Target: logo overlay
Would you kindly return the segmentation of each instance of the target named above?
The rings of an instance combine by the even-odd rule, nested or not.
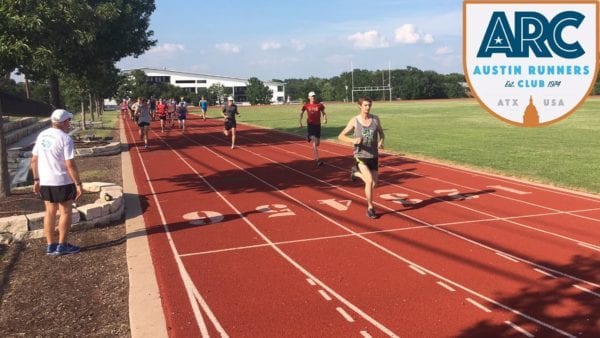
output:
[[[598,47],[598,0],[547,1],[509,1],[463,0],[463,60],[465,74],[472,92],[483,106],[497,118],[514,125],[532,127],[548,125],[563,119],[576,110],[584,101],[591,91],[597,75]]]

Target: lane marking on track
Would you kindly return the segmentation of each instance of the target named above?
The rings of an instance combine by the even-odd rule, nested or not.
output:
[[[381,230],[358,232],[356,234],[365,235],[369,235],[389,233],[433,228],[440,227],[446,227],[450,226],[492,222],[504,220],[504,219],[492,218],[484,219],[452,222],[406,227],[396,228]],[[255,245],[245,246],[198,252],[194,252],[180,255],[183,257],[188,256],[212,254],[234,251],[258,248],[262,248],[270,245],[266,244],[259,244]],[[343,235],[339,235],[318,237],[287,241],[275,242],[276,245],[294,244],[306,242],[346,238],[355,236],[355,234],[345,234]],[[547,214],[540,214],[509,217],[505,219],[515,219],[562,214],[563,213],[549,213]],[[591,248],[582,243],[579,244],[594,250],[600,250],[600,248]]]
[[[510,326],[517,331],[531,338],[535,337],[536,336],[526,330],[515,324],[510,321],[505,321],[506,324]]]
[[[501,218],[481,210],[476,209],[451,201],[445,201],[444,199],[434,196],[412,189],[400,186],[391,182],[382,179],[378,179],[381,183],[407,190],[434,200],[445,202],[451,205],[478,213],[499,220],[503,220],[508,223],[552,236],[558,237],[571,242],[581,242],[581,241],[549,231],[538,228],[513,221],[509,218]],[[600,222],[600,219],[593,218],[573,213],[573,211],[563,211],[529,202],[501,195],[491,193],[489,194],[504,199],[511,200],[516,202],[533,206],[551,211],[554,213],[560,213],[573,216],[579,218]],[[266,146],[286,152],[298,157],[302,157],[306,159],[310,159],[310,157],[293,152],[288,151],[278,146],[274,146],[245,136],[244,138],[255,141]],[[412,173],[415,176],[445,183],[457,185],[455,182],[450,182],[430,176],[424,176]],[[348,169],[325,162],[325,165],[345,171]],[[257,155],[267,159],[275,163],[279,163],[254,152],[249,150],[243,149],[246,151]],[[458,184],[460,187],[472,190],[479,190],[476,188],[470,187]],[[301,172],[302,174],[320,181],[320,179]],[[297,170],[285,165],[279,164],[295,171]],[[396,212],[410,218],[409,216],[398,211]],[[339,155],[346,156],[345,154],[337,154]],[[376,204],[381,206],[381,204],[375,203]],[[420,223],[424,223],[422,220]],[[332,185],[337,188],[339,187]],[[323,183],[330,184],[325,182]]]
[[[333,299],[323,290],[320,290],[318,291],[319,293],[325,300],[330,301]]]
[[[372,336],[366,331],[360,331],[360,335],[361,333],[362,337],[367,338],[372,338]]]
[[[354,320],[343,308],[339,307],[336,308],[336,309],[344,318],[346,320],[349,322],[353,323],[354,321]]]
[[[518,260],[511,255],[507,254],[508,253],[495,252],[495,254],[503,258],[516,263],[519,263],[519,260]]]
[[[316,283],[310,278],[308,278],[306,279],[308,283],[312,286],[316,286]]]
[[[549,277],[556,279],[558,277],[544,270],[538,268],[534,268],[533,270],[542,274]]]
[[[444,288],[451,292],[455,292],[456,290],[450,286],[445,283],[441,281],[437,281],[437,285],[438,284]]]
[[[204,299],[197,290],[182,261],[174,242],[160,202],[157,195],[145,164],[141,155],[140,149],[135,141],[130,125],[128,124],[130,137],[134,144],[141,165],[152,195],[155,201],[163,227],[165,231],[171,252],[176,262],[177,268],[182,279],[187,296],[202,337],[209,337],[208,329],[205,322],[202,314],[198,305],[200,305],[211,322],[222,337],[229,337],[212,311]]]
[[[410,215],[396,211],[380,203],[375,202],[376,205],[401,216],[437,230],[475,245],[495,252],[499,252],[498,250],[480,242],[471,239],[440,227],[436,227],[425,221]],[[239,148],[249,153],[265,159],[273,163],[324,184],[359,198],[363,197],[339,186],[330,183],[274,160],[253,151],[243,148]],[[600,285],[593,282],[587,281],[572,275],[558,271],[548,267],[542,266],[532,261],[520,257],[520,261],[535,267],[543,268],[556,274],[568,278],[596,287],[600,287]],[[558,237],[567,239],[573,241],[577,241],[567,237],[520,224],[509,220],[507,222],[544,233],[551,234]],[[311,159],[307,156],[301,155],[296,152],[290,152],[282,148],[262,143],[268,147],[278,149],[284,152],[287,152],[306,159]],[[451,202],[448,203],[490,216],[495,219],[499,219],[498,217]],[[571,335],[563,331],[552,327],[552,329],[562,334]],[[347,169],[326,163],[326,165],[342,170]],[[402,188],[395,184],[387,182],[389,185]],[[423,195],[427,195],[411,189],[407,189]],[[369,239],[364,238],[364,240],[371,242]],[[212,135],[212,139],[218,139]],[[463,286],[457,284],[457,286],[462,288]],[[201,144],[192,140],[193,143]],[[348,231],[355,234],[357,233],[347,230]],[[541,322],[545,326],[548,324]],[[477,295],[483,298],[485,296]],[[517,311],[512,308],[511,311]]]
[[[426,275],[426,272],[425,272],[417,267],[418,266],[413,265],[409,265],[409,269],[410,268],[415,271],[421,275]]]
[[[383,246],[355,232],[292,196],[253,174],[221,155],[204,145],[187,136],[187,139],[200,146],[253,177],[274,189],[276,191],[295,201],[346,231],[358,237],[390,255],[409,264],[418,265]],[[498,302],[467,287],[451,280],[423,267],[419,267],[425,271],[432,275],[449,283],[467,292],[483,299],[501,308],[514,314],[525,318],[535,323],[567,337],[575,337],[567,332],[517,310]],[[281,163],[243,147],[239,147],[239,149],[267,160],[278,165],[322,183],[333,187],[358,198],[362,197],[345,189],[327,182]],[[496,252],[497,250],[485,245],[446,230],[440,229],[441,231]],[[245,220],[255,231],[267,241],[273,245],[275,250],[279,252],[285,258],[291,260],[248,220]],[[402,216],[422,224],[431,226],[431,224],[408,215],[402,214]],[[235,207],[218,192],[217,193],[223,200],[236,210]],[[380,203],[375,203],[379,206],[391,211],[395,211]],[[326,289],[328,287],[311,275],[311,277]],[[587,284],[591,283],[573,276],[572,279],[578,280]],[[346,301],[339,295],[331,292],[336,298]],[[216,140],[225,143],[220,139],[214,136],[210,137]],[[539,266],[534,262],[526,261],[531,265]],[[202,176],[198,174],[206,183],[210,185]],[[196,172],[187,162],[186,163],[189,167]],[[365,318],[371,322],[372,318]],[[556,271],[562,275],[567,274]],[[302,271],[308,275],[308,271]],[[308,157],[300,155],[302,157],[308,158]],[[212,190],[216,190],[211,186]]]
[[[176,156],[189,167],[192,172],[197,176],[214,192],[218,195],[220,199],[228,205],[236,214],[276,252],[293,266],[307,277],[311,279],[320,286],[327,291],[343,304],[347,306],[357,314],[387,335],[391,337],[398,337],[394,332],[370,316],[365,312],[336,292],[294,260],[282,250],[270,239],[251,221],[237,208],[202,175],[167,142],[159,135],[154,133]],[[241,167],[230,160],[219,154],[206,146],[200,144],[186,135],[184,135],[185,138],[196,144],[200,145],[211,153],[258,180],[268,185],[276,191],[280,192],[296,202],[328,219],[328,217],[313,209],[304,203],[296,199]]]
[[[500,190],[516,194],[520,195],[524,195],[531,194],[531,192],[528,192],[515,189],[506,187],[499,185],[494,185],[492,186],[486,186],[489,188],[494,188],[492,189]]]
[[[600,247],[586,243],[579,242],[578,245],[583,247],[597,251],[599,251],[600,253]]]
[[[476,301],[470,298],[466,298],[466,300],[483,311],[489,313],[493,312],[492,311],[483,305]]]
[[[573,286],[578,289],[585,292],[595,296],[598,297],[600,297],[600,293],[597,293],[584,287],[579,286],[574,284]]]

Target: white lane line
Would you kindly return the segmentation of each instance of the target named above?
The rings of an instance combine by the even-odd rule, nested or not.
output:
[[[425,272],[417,267],[418,266],[413,265],[409,265],[409,268],[413,269],[413,270],[422,275],[426,275],[426,272]]]
[[[320,290],[318,291],[325,300],[330,301],[333,299],[323,290]]]
[[[419,265],[400,255],[372,240],[359,234],[292,196],[253,174],[202,144],[186,136],[191,142],[199,145],[253,177],[267,185],[276,191],[295,201],[301,205],[348,232],[369,243],[380,250],[408,264],[417,266]],[[485,300],[514,314],[520,316],[567,337],[575,337],[569,333],[531,316],[498,302],[467,287],[451,280],[423,267],[419,267],[431,275],[443,280],[452,285]],[[361,195],[359,195],[338,186],[332,184],[259,154],[244,147],[240,147],[239,149],[262,158],[266,160],[300,174],[354,196],[358,198],[365,198]],[[490,247],[441,228],[438,229],[443,232],[495,252],[496,250]],[[424,225],[432,225],[424,221],[409,215],[401,214],[402,216]],[[394,212],[394,210],[380,203],[375,203],[379,206],[387,210]],[[587,284],[593,284],[573,276],[571,278]],[[212,136],[210,137],[225,144],[222,139]],[[531,265],[540,266],[535,263],[521,259]],[[258,229],[254,229],[259,235],[264,236]],[[342,297],[329,291],[337,298]],[[556,271],[556,273],[567,276],[566,274]],[[274,249],[281,251],[277,246]],[[310,158],[302,155],[297,156]],[[376,323],[375,326],[381,329]],[[242,213],[238,213],[243,217]],[[321,285],[320,281],[316,281]]]
[[[511,255],[504,253],[499,252],[495,252],[495,254],[503,258],[516,263],[519,263],[519,260],[518,260]]]
[[[600,253],[600,247],[586,243],[579,242],[578,245],[592,250],[599,251]]]
[[[354,322],[354,319],[342,308],[341,307],[337,307],[336,309],[344,318],[345,319],[349,322]]]
[[[524,195],[531,194],[531,192],[520,191],[520,190],[515,189],[506,187],[499,185],[496,185],[492,186],[487,186],[488,188],[492,188],[498,190],[500,190],[516,194],[520,195]]]
[[[364,338],[372,338],[372,336],[366,331],[360,331],[361,336]]]
[[[312,279],[308,278],[306,279],[308,283],[312,286],[316,286],[316,284]]]
[[[485,312],[489,313],[493,312],[491,310],[474,300],[470,298],[466,298],[466,300],[472,304]]]
[[[526,218],[544,216],[566,214],[561,212],[559,213],[553,213],[519,216],[503,218],[493,218],[473,220],[442,223],[398,228],[372,231],[358,232],[361,235],[367,235],[398,232],[405,231],[424,229],[435,227],[444,227],[456,225],[463,225],[496,221],[502,220]],[[266,247],[270,245],[265,243],[266,244],[259,244],[221,249],[187,253],[179,255],[182,257],[212,254]],[[355,237],[355,234],[344,234],[342,235],[338,235],[318,237],[294,240],[287,241],[273,242],[277,245],[294,244],[308,242]],[[591,247],[583,243],[577,243],[580,245],[595,250],[600,250],[600,248],[595,247]],[[581,210],[584,211],[598,211],[599,209],[591,209],[589,210]]]
[[[534,268],[533,270],[546,276],[556,279],[558,277],[544,270],[538,268]]]
[[[459,203],[446,201],[431,195],[426,194],[416,190],[405,187],[401,187],[394,183],[379,179],[380,183],[385,183],[391,186],[403,188],[405,190],[430,198],[448,203],[457,207],[472,211],[490,217],[495,217],[495,216],[484,211],[472,208]],[[507,220],[507,222],[514,225],[560,238],[573,242],[580,242],[573,238],[556,233],[513,221]],[[545,206],[506,196],[490,193],[490,195],[528,205],[554,212],[561,212],[560,210]],[[452,184],[457,185],[456,182],[451,182],[431,176],[425,176],[413,173],[409,173],[414,176],[448,184]],[[565,214],[579,218],[600,222],[600,219],[593,218],[573,213],[574,212],[562,212]],[[480,189],[472,187],[458,184],[459,187],[475,191]],[[327,163],[326,165],[343,170],[347,170],[348,169]],[[266,144],[264,145],[278,149],[283,149],[279,147]],[[297,156],[308,158],[309,157],[290,152],[291,153]],[[259,140],[248,138],[255,141],[265,144]],[[335,153],[338,155],[345,156],[344,154]],[[600,200],[593,200],[596,202],[600,202]],[[306,145],[299,144],[303,147]],[[457,170],[450,167],[447,168]],[[500,217],[496,217],[497,219],[501,219]]]
[[[259,230],[257,226],[252,222],[220,192],[201,174],[177,151],[171,147],[172,146],[159,136],[162,142],[184,162],[210,189],[216,193],[219,198],[229,206],[235,213],[277,253],[308,278],[312,279],[318,285],[328,292],[343,304],[350,308],[357,314],[387,335],[391,337],[398,337],[394,332],[373,318],[361,309],[336,292],[294,260],[288,255],[263,233]],[[183,136],[187,139],[202,146],[202,148],[249,175],[271,187],[276,191],[281,193],[312,211],[317,213],[323,217],[334,222],[336,222],[302,202],[296,199],[248,171],[206,146],[200,144],[188,136]]]
[[[209,337],[209,332],[198,304],[205,311],[206,315],[213,324],[222,337],[229,337],[208,305],[203,297],[200,295],[184,265],[174,242],[160,202],[157,195],[153,184],[141,154],[140,150],[134,137],[131,128],[128,123],[129,134],[135,146],[139,160],[153,197],[158,209],[163,228],[165,231],[172,254],[176,262],[177,268],[182,279],[187,296],[202,337]]]
[[[467,242],[494,252],[500,252],[490,246],[448,230],[441,227],[437,227],[425,221],[415,217],[395,210],[379,202],[375,202],[376,205],[393,213],[398,214],[403,217],[432,228],[454,237],[459,238]],[[265,159],[280,166],[312,179],[316,181],[334,188],[359,198],[365,198],[341,187],[322,180],[318,178],[279,162],[275,161],[270,158],[255,152],[244,148],[239,148],[249,153]],[[532,266],[542,268],[564,277],[569,278],[588,285],[596,287],[600,287],[600,285],[554,269],[540,265],[532,261],[520,257],[519,260]],[[524,225],[507,219],[507,223],[510,223],[544,233],[575,242],[577,240],[567,237]],[[502,219],[484,212],[477,210],[452,202],[447,202],[453,205],[501,220]],[[284,148],[263,143],[265,146],[287,152]],[[431,197],[431,196],[412,189],[404,188],[418,194]],[[347,169],[327,163],[325,164],[343,171]],[[311,159],[310,157],[296,153],[292,153],[296,156],[307,159]],[[348,229],[346,230],[362,238],[359,234]],[[403,188],[395,184],[387,182],[388,185]],[[213,136],[214,140],[218,138]],[[251,140],[251,138],[245,137]]]
[[[597,297],[600,297],[600,293],[597,293],[584,287],[582,287],[578,285],[572,285],[576,288],[580,290],[593,295]]]
[[[534,335],[526,330],[515,324],[509,321],[505,321],[506,324],[510,326],[517,331],[531,338],[535,337]]]
[[[451,292],[455,292],[456,290],[450,286],[445,283],[441,281],[437,281],[437,285],[438,284],[446,289]]]

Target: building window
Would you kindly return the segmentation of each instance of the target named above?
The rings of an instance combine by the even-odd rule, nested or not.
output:
[[[191,84],[195,83],[195,80],[176,80],[175,83],[178,84]]]
[[[206,84],[207,82],[207,80],[196,80],[196,83],[202,84]]]
[[[149,76],[148,79],[149,82],[154,83],[169,83],[170,81],[170,76]]]
[[[280,85],[282,86],[277,86],[277,91],[279,92],[283,92],[284,90],[284,86]]]

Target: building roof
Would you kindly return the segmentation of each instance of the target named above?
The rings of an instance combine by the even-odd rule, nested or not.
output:
[[[164,74],[180,75],[197,77],[226,80],[239,81],[247,82],[248,80],[247,78],[243,78],[226,76],[216,75],[197,73],[176,71],[164,69],[150,68],[138,68],[136,69],[123,70],[123,72],[129,73],[134,70],[140,70],[146,73],[154,72]],[[260,80],[266,85],[283,85],[285,82],[264,81]]]

